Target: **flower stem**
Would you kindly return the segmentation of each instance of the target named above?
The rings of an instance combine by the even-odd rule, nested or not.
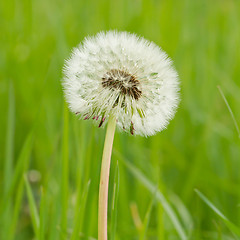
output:
[[[103,153],[102,159],[101,172],[99,191],[99,195],[98,216],[98,240],[107,240],[107,220],[108,200],[108,192],[109,178],[110,166],[112,149],[115,130],[116,125],[116,121],[115,117],[111,116],[109,118],[106,134]]]

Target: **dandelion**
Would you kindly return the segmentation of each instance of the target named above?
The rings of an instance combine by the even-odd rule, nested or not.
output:
[[[101,127],[108,123],[103,153],[99,194],[99,211],[98,240],[107,240],[107,212],[108,184],[111,154],[114,135],[116,125],[122,130],[130,134],[135,135],[150,136],[166,128],[169,122],[173,117],[179,101],[179,88],[178,75],[166,53],[154,43],[130,33],[124,32],[108,31],[110,32],[102,32],[93,37],[88,37],[76,48],[74,48],[71,56],[66,62],[64,69],[64,75],[63,85],[66,99],[72,112],[85,120],[91,119],[97,122],[98,126]]]
[[[67,61],[64,69],[65,77],[63,83],[67,101],[71,110],[85,120],[92,119],[98,122],[99,127],[103,126],[108,120],[111,115],[117,119],[117,126],[128,133],[149,136],[166,128],[169,121],[173,116],[178,103],[178,89],[179,87],[177,73],[171,65],[171,62],[165,53],[155,44],[137,36],[126,32],[117,32],[112,31],[105,33],[100,33],[93,37],[88,37],[78,47],[73,50],[71,57]]]

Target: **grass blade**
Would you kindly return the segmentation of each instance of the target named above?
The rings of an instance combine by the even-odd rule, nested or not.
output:
[[[23,174],[27,169],[28,163],[29,163],[30,153],[32,149],[32,132],[30,132],[24,143],[23,147],[22,147],[20,155],[17,161],[17,165],[14,171],[14,173],[13,178],[12,178],[10,187],[7,194],[3,200],[3,204],[1,204],[1,208],[0,212],[6,208],[6,204],[7,206],[9,204],[9,200],[12,195],[19,180]]]
[[[16,231],[16,227],[19,215],[21,209],[21,205],[23,196],[24,184],[23,175],[20,180],[19,184],[17,188],[17,192],[16,194],[14,207],[12,216],[11,217],[11,223],[9,228],[7,232],[8,233],[8,237],[7,235],[6,239],[10,240],[14,239],[14,236]]]
[[[46,194],[44,189],[42,187],[41,189],[41,194],[40,211],[40,220],[39,239],[41,240],[45,240],[45,222],[46,206]]]
[[[184,229],[183,229],[182,225],[179,220],[176,214],[162,193],[158,190],[156,190],[156,186],[137,168],[132,164],[128,161],[124,159],[121,156],[121,159],[122,161],[129,170],[145,187],[150,191],[152,195],[156,195],[156,200],[160,203],[161,203],[165,211],[169,217],[177,232],[181,240],[185,240],[188,239]]]
[[[233,121],[238,134],[239,139],[240,137],[240,131],[235,117],[229,104],[220,86],[217,86],[220,93],[226,105],[231,116]]]
[[[115,238],[117,222],[117,205],[118,201],[119,187],[119,169],[118,162],[117,162],[115,167],[114,178],[114,183],[113,196],[111,210],[111,240],[114,240]]]
[[[87,199],[90,185],[91,181],[89,180],[87,184],[84,188],[82,196],[79,195],[76,204],[75,211],[76,213],[74,221],[75,222],[74,225],[73,234],[72,232],[71,240],[74,240],[79,239],[79,235],[81,231],[82,224],[84,216],[84,211],[86,204]]]
[[[7,124],[6,143],[5,158],[3,174],[3,197],[6,197],[8,193],[11,184],[11,180],[13,175],[13,171],[14,151],[14,145],[15,123],[15,102],[14,91],[12,82],[11,81],[9,86],[8,103],[8,111]],[[11,199],[8,203],[8,206],[4,209],[4,213],[1,220],[2,222],[2,227],[0,231],[0,234],[5,235],[9,233],[7,232],[5,233],[6,229],[8,229],[7,223],[12,221],[10,220],[12,220],[11,216],[13,215],[12,208],[12,202]]]
[[[13,85],[14,84],[10,83],[9,92],[9,97],[8,116],[8,120],[6,142],[6,153],[4,169],[3,174],[4,172],[4,182],[3,180],[4,186],[4,192],[6,195],[9,189],[10,183],[10,181],[8,180],[12,179],[13,164],[14,144],[15,121],[15,101]]]
[[[195,191],[202,200],[217,214],[224,222],[229,229],[230,230],[235,234],[240,237],[240,228],[236,226],[236,225],[229,221],[229,219],[217,208],[215,206],[206,196],[199,191],[200,190],[195,189]]]
[[[69,168],[69,163],[68,165],[69,157],[69,144],[68,140],[69,136],[69,115],[67,105],[68,104],[64,103],[64,113],[63,133],[62,152],[62,164],[61,169],[62,167],[61,186],[61,232],[63,233],[67,232],[67,218],[68,202],[69,186],[68,188]],[[62,239],[64,239],[64,234],[62,234]]]
[[[155,196],[150,203],[148,208],[144,219],[143,224],[141,231],[140,240],[144,240],[147,239],[146,235],[148,226],[149,224],[151,213],[153,205],[155,198]]]
[[[39,239],[39,217],[37,209],[37,207],[32,191],[28,180],[26,174],[24,177],[25,183],[27,194],[28,199],[29,203],[30,213],[32,221],[33,227],[34,232],[37,239]]]
[[[190,236],[192,232],[194,227],[194,222],[190,213],[187,208],[182,201],[176,194],[172,193],[169,200],[170,200],[172,204],[175,208],[179,215],[182,221],[183,225],[189,234]]]

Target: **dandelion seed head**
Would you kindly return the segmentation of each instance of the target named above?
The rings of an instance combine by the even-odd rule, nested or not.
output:
[[[73,49],[71,56],[65,63],[63,85],[66,99],[71,110],[85,120],[92,119],[98,122],[99,126],[104,125],[112,113],[116,118],[119,128],[132,134],[137,134],[145,136],[149,136],[164,129],[173,117],[179,102],[179,86],[178,75],[166,53],[154,43],[132,34],[125,32],[110,31],[108,32],[100,32],[95,36],[85,38],[83,42],[77,47]]]

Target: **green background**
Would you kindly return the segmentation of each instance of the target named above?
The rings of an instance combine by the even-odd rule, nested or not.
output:
[[[5,240],[51,239],[97,239],[97,205],[99,176],[105,129],[99,129],[90,121],[80,121],[73,114],[69,113],[64,101],[61,84],[62,70],[65,58],[69,57],[72,48],[86,37],[102,30],[117,29],[136,33],[156,43],[164,49],[173,60],[181,81],[181,102],[175,117],[165,131],[148,138],[128,135],[117,131],[115,136],[111,170],[109,201],[109,239],[155,239],[166,240],[191,239],[195,240],[232,239],[239,239],[240,211],[240,143],[239,134],[221,91],[225,96],[238,124],[240,116],[240,0],[138,0],[126,1],[102,0],[74,1],[24,0],[18,1],[0,1],[0,160],[0,239]],[[222,219],[207,206],[194,189],[201,191],[230,221]],[[159,198],[160,191],[166,199]],[[115,208],[111,207],[114,198]]]

